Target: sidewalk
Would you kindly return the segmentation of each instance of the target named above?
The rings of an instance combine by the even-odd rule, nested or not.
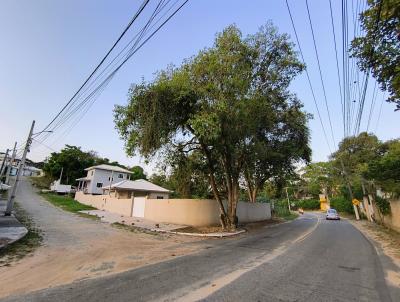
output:
[[[180,231],[189,227],[186,225],[180,225],[168,223],[159,223],[142,218],[137,217],[125,216],[110,212],[102,210],[86,210],[80,212],[87,214],[99,217],[102,222],[111,223],[118,223],[123,224],[129,226],[140,228],[148,231],[181,235],[201,237],[227,237],[237,235],[245,232],[245,230],[239,230],[235,232],[222,232],[204,233],[188,232]]]
[[[6,207],[6,200],[1,199],[0,202],[0,249],[24,237],[28,232],[28,231],[13,215],[9,216],[4,215]]]

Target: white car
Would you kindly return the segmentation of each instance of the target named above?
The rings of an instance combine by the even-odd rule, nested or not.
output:
[[[331,209],[327,210],[326,216],[326,220],[340,220],[340,216],[339,215],[335,209]]]

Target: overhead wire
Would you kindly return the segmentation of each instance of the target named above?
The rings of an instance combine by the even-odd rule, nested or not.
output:
[[[155,10],[146,25],[136,36],[140,36],[134,42],[133,46],[129,50],[123,57],[116,61],[116,59],[132,42],[133,38],[129,44],[122,49],[119,53],[106,67],[107,69],[112,63],[113,70],[103,77],[103,79],[90,94],[86,96],[84,100],[79,103],[73,109],[65,110],[68,113],[64,113],[63,118],[54,125],[52,129],[57,129],[78,112],[81,112],[82,106],[88,103],[93,102],[93,98],[97,91],[98,91],[103,87],[107,85],[112,78],[125,63],[140,49],[184,6],[189,0],[185,1],[174,10],[150,35],[146,37],[142,43],[140,43],[142,39],[149,30],[153,29],[155,25],[159,23],[166,15],[179,1],[176,0],[158,20],[151,26],[149,26],[154,19],[156,15],[160,13],[161,9]],[[163,9],[172,1],[170,0],[164,3],[164,0],[159,2],[157,8]],[[100,74],[96,76],[95,80],[100,79],[106,69],[104,69]],[[50,134],[45,132],[41,141],[46,140]],[[81,89],[79,91],[85,93],[90,89]],[[86,113],[87,109],[82,112]],[[73,123],[72,127],[77,123]],[[93,85],[93,81],[90,85]],[[82,117],[85,114],[81,114]],[[91,105],[87,107],[90,108]]]
[[[313,27],[311,17],[308,1],[309,0],[307,0],[305,1],[307,10],[308,18],[312,36],[314,48],[317,61],[318,68],[323,92],[326,110],[327,110],[328,120],[330,127],[333,145],[334,146],[336,145],[335,140],[334,133],[332,125],[331,117],[327,99],[326,91],[324,82],[320,63],[318,50],[317,48],[315,36]]]
[[[314,102],[321,126],[326,143],[330,152],[331,154],[332,152],[327,135],[325,129],[323,122],[315,95],[307,68],[306,67],[305,71]],[[293,18],[290,7],[288,1],[289,0],[285,0],[287,9],[288,11],[292,26],[295,36],[300,53],[302,60],[303,64],[305,64],[305,61],[301,47],[301,46],[297,32]]]

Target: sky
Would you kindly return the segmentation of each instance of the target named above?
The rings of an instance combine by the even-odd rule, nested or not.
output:
[[[36,131],[42,129],[66,103],[105,54],[133,16],[142,1],[128,0],[111,1],[105,0],[1,0],[0,8],[0,151],[11,148],[16,140],[21,143],[26,139],[32,120],[36,121]],[[139,157],[128,158],[125,154],[123,141],[119,137],[113,122],[113,109],[116,104],[125,105],[130,84],[153,79],[154,73],[165,68],[171,63],[179,66],[183,60],[196,54],[199,50],[213,45],[215,34],[231,24],[236,24],[245,35],[254,33],[270,19],[281,33],[288,33],[295,43],[293,31],[284,0],[263,1],[259,0],[246,1],[234,0],[190,0],[186,6],[158,33],[124,65],[83,118],[71,128],[58,131],[51,135],[44,145],[33,145],[28,157],[36,161],[44,160],[51,152],[60,150],[65,144],[79,146],[84,150],[95,150],[99,155],[129,166],[142,165],[148,174],[152,174],[156,166],[156,161],[147,163]],[[344,136],[333,39],[328,0],[309,0],[310,9],[336,145]],[[323,93],[305,3],[301,0],[289,0],[308,70],[328,137],[331,141]],[[335,148],[333,143],[330,149],[326,143],[305,73],[302,73],[292,84],[290,88],[304,104],[304,109],[315,116],[310,122],[312,161],[324,161]],[[377,122],[383,94],[378,92],[369,129],[382,140],[386,140],[399,137],[399,114],[391,104],[383,103],[379,125]],[[340,10],[340,0],[332,0],[339,54],[341,53]],[[374,83],[372,79],[367,94],[364,115],[360,130],[365,132],[371,103]],[[137,24],[143,24],[147,16],[145,12]],[[137,28],[134,23],[131,36]]]

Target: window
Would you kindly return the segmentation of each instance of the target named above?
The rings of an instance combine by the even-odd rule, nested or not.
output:
[[[119,173],[121,174],[118,174],[118,178],[123,178],[123,174]]]
[[[164,199],[164,197],[162,196],[157,196],[157,199]]]
[[[96,184],[97,188],[101,188],[103,185],[103,183],[98,183]]]
[[[109,181],[113,181],[113,178],[109,177],[108,178]]]

